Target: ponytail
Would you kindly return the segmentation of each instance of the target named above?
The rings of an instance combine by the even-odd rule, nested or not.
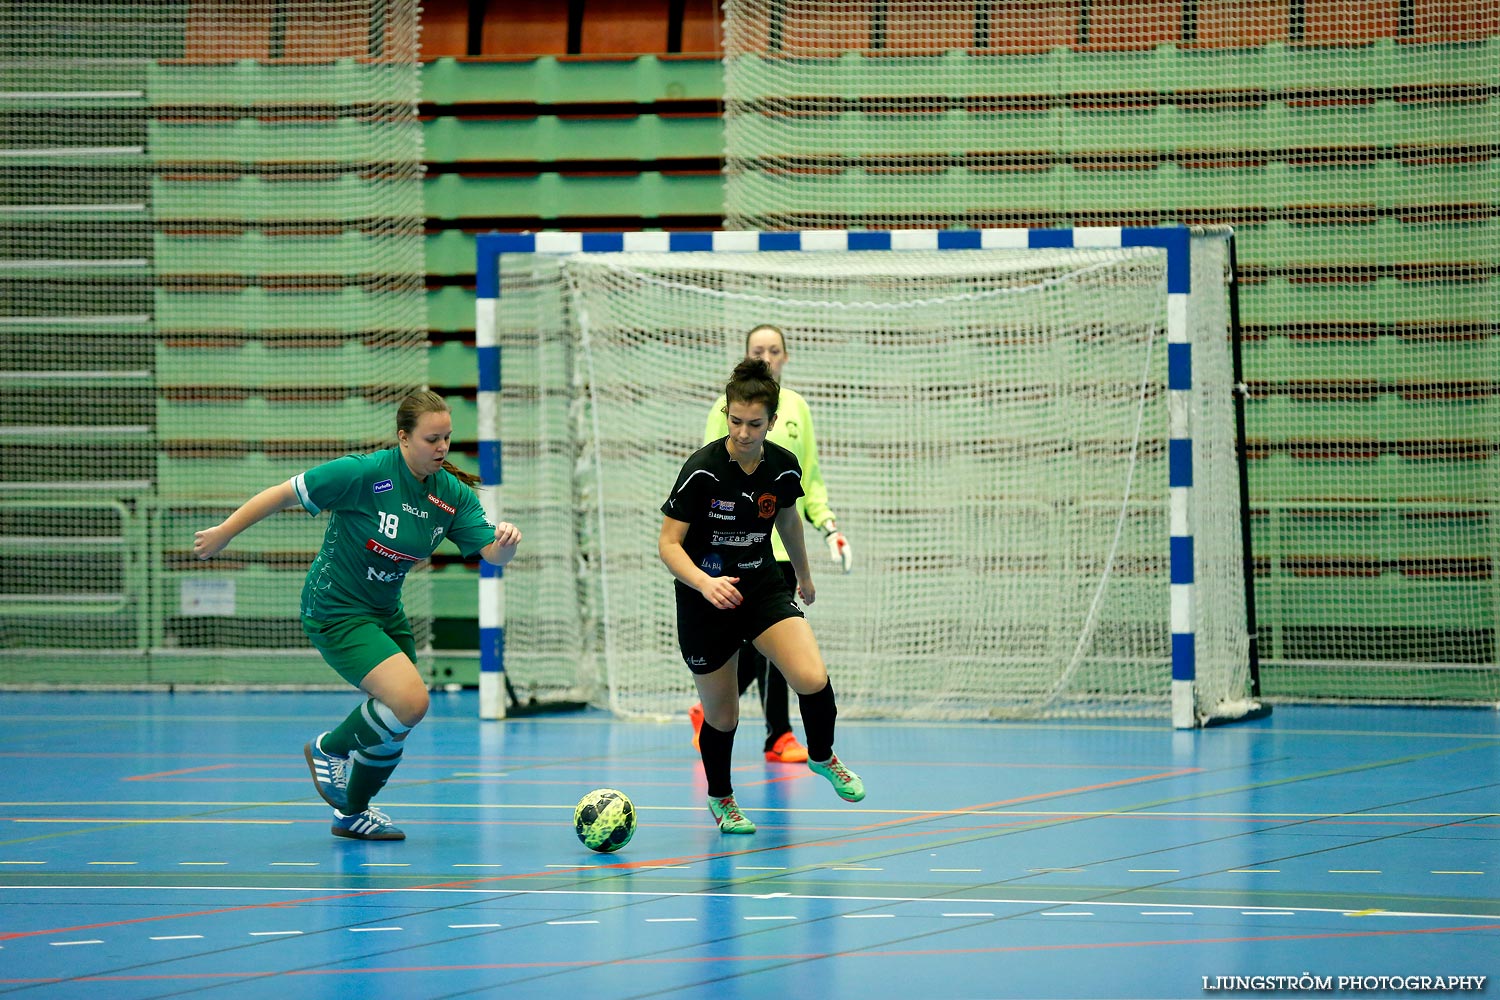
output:
[[[482,481],[479,476],[473,474],[459,468],[454,465],[446,459],[444,459],[441,467],[470,488],[480,487]]]

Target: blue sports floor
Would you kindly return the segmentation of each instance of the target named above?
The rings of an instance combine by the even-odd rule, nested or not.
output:
[[[1163,723],[842,724],[838,748],[870,789],[865,802],[846,805],[804,767],[763,763],[751,718],[737,752],[736,793],[760,833],[726,838],[710,822],[687,724],[620,723],[597,712],[480,724],[473,693],[439,694],[380,803],[409,834],[402,844],[335,840],[301,759],[302,742],[336,722],[357,701],[353,694],[0,694],[7,735],[0,764],[0,995],[45,998],[272,998],[629,997],[796,998],[1206,997],[1223,977],[1326,976],[1334,988],[1314,995],[1413,995],[1424,977],[1483,976],[1492,996],[1500,982],[1500,714],[1493,711],[1281,707],[1267,720],[1197,732],[1174,732]],[[642,826],[620,856],[591,855],[572,836],[572,804],[594,786],[623,788],[637,803]],[[1416,977],[1395,988],[1338,989],[1338,977]]]

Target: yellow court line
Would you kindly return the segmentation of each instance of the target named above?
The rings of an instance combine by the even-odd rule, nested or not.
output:
[[[128,825],[149,825],[172,824],[186,825],[201,824],[236,825],[293,825],[296,821],[286,820],[268,820],[189,818],[125,819],[116,818],[16,818],[8,821],[13,823],[47,824],[55,825],[62,824],[86,824],[119,826]]]
[[[758,813],[807,814],[839,813],[844,814],[909,816],[982,816],[1152,819],[1157,818],[1257,819],[1270,820],[1293,819],[1447,819],[1464,818],[1500,821],[1496,814],[1471,811],[1451,812],[1299,812],[1171,811],[1142,808],[1116,810],[962,809],[873,809],[831,805],[825,808],[795,808],[764,805],[756,807]],[[252,808],[303,808],[326,811],[327,805],[320,800],[234,801],[173,800],[0,801],[0,808],[111,807],[134,806]],[[382,808],[453,810],[572,810],[577,802],[546,804],[509,803],[382,801]],[[700,813],[700,806],[646,805],[636,802],[639,811]]]

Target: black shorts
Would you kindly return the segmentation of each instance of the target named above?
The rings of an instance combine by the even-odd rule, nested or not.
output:
[[[722,667],[745,641],[752,640],[780,621],[794,617],[805,617],[780,572],[765,573],[747,588],[743,579],[739,588],[744,599],[738,607],[726,610],[716,608],[699,592],[680,583],[675,583],[679,645],[684,661],[694,674],[707,674]]]

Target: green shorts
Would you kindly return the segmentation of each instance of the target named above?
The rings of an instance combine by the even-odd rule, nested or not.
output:
[[[357,687],[371,670],[390,657],[403,652],[414,664],[416,660],[414,636],[404,611],[399,609],[388,615],[356,615],[325,621],[319,621],[303,616],[301,620],[304,632],[328,664],[345,679]]]

